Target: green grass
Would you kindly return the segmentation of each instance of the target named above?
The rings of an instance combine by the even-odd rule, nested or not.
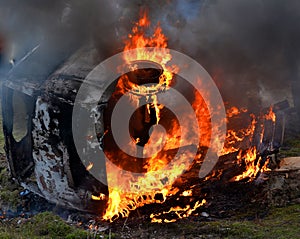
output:
[[[265,238],[272,239],[272,238],[277,239],[300,238],[300,205],[295,205],[282,208],[273,208],[270,213],[266,218],[262,220],[252,221],[242,221],[230,222],[230,221],[223,223],[221,228],[228,228],[226,237],[231,238],[250,238],[261,239]]]
[[[48,239],[52,238],[63,239],[85,239],[89,236],[88,232],[71,226],[67,224],[59,217],[49,212],[45,212],[37,215],[31,218],[32,219],[25,220],[19,224],[16,220],[12,221],[9,223],[5,223],[6,225],[1,224],[0,231],[0,238],[15,239],[30,239]]]
[[[22,219],[20,223],[17,218],[10,221],[1,221],[0,226],[0,239],[63,239],[123,238],[145,238],[206,238],[251,239],[296,239],[300,238],[300,205],[291,205],[283,208],[275,208],[271,209],[270,214],[263,219],[251,221],[241,220],[219,220],[211,222],[198,222],[187,219],[175,223],[167,224],[157,224],[143,223],[141,227],[131,228],[129,233],[125,230],[117,229],[113,229],[109,236],[108,231],[96,235],[88,231],[69,225],[60,218],[52,213],[48,212],[41,213],[29,219]]]
[[[275,208],[271,209],[270,213],[266,218],[252,221],[242,220],[219,220],[211,222],[197,222],[186,220],[178,223],[163,225],[159,224],[146,227],[145,226],[138,231],[133,236],[133,238],[148,238],[139,236],[147,234],[149,238],[155,237],[158,238],[210,238],[218,239],[216,238],[240,239],[296,239],[300,238],[300,205],[291,205],[283,208]]]
[[[0,154],[2,153],[3,155],[4,151],[4,146],[5,142],[4,137],[2,123],[2,115],[1,100],[0,103]]]
[[[286,143],[285,141],[285,145],[289,146],[287,147],[289,148],[285,150],[281,150],[280,152],[283,156],[287,157],[291,157],[300,156],[300,139],[290,139],[289,141],[288,139]]]
[[[21,199],[20,198],[19,193],[21,189],[19,185],[12,181],[10,177],[8,172],[7,165],[3,160],[4,159],[0,159],[0,206],[2,209],[9,208],[13,210],[21,203]]]
[[[58,216],[50,212],[45,212],[38,214],[31,218],[27,219],[22,219],[20,223],[20,219],[14,219],[8,222],[2,222],[0,225],[0,239],[100,239],[115,238],[115,234],[111,233],[110,235],[103,233],[105,232],[96,233],[81,229],[75,226],[71,226],[64,221]]]

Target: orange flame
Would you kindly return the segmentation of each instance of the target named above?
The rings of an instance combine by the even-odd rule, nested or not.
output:
[[[170,184],[158,179],[164,177],[169,182],[174,182],[174,180],[186,170],[186,158],[190,158],[194,157],[188,150],[181,154],[176,162],[172,162],[172,154],[167,153],[152,153],[152,149],[156,152],[155,149],[163,147],[163,152],[171,151],[178,148],[183,143],[180,134],[188,134],[184,138],[188,138],[189,132],[181,132],[180,126],[175,122],[170,122],[172,131],[167,134],[167,136],[162,136],[154,130],[148,143],[144,148],[144,152],[151,156],[144,166],[146,173],[142,176],[134,176],[123,172],[121,176],[114,166],[108,163],[106,166],[107,170],[108,185],[117,185],[119,186],[109,187],[109,192],[108,207],[102,219],[113,221],[120,216],[124,217],[128,216],[130,211],[149,203],[161,203],[165,201],[167,197],[173,195],[178,192],[178,188],[173,188]],[[178,70],[176,66],[168,67],[165,65],[171,60],[171,56],[167,48],[167,39],[163,34],[159,24],[155,27],[153,35],[148,38],[145,34],[146,30],[151,26],[146,12],[143,12],[141,18],[134,26],[125,46],[124,51],[137,48],[137,55],[125,54],[125,62],[130,65],[135,59],[153,61],[159,64],[163,69],[162,74],[159,79],[159,85],[164,85],[167,90],[172,80],[173,76]],[[155,110],[157,124],[160,119],[160,113],[163,107],[159,105],[155,93],[146,98],[152,102],[148,103],[146,109],[150,114],[150,107]],[[151,91],[155,91],[157,86],[146,86],[132,85],[133,91],[141,95]],[[128,84],[128,80],[126,75],[121,79],[117,83],[116,91],[124,93],[125,83]],[[210,124],[209,118],[206,123],[202,120],[203,133]],[[137,107],[139,100],[136,96],[132,97],[132,101]],[[162,200],[156,200],[154,196],[158,194],[162,195]],[[165,165],[172,168],[172,170],[164,170]],[[134,139],[134,146],[139,139]],[[199,108],[205,104],[198,105],[194,104]],[[192,213],[193,209],[185,209]],[[208,110],[204,106],[204,113]],[[136,69],[133,63],[132,70]],[[184,145],[190,145],[186,141]],[[151,149],[147,145],[151,143]],[[118,157],[118,155],[112,155],[112,157]],[[152,47],[151,49],[146,47]]]
[[[246,167],[246,170],[241,174],[233,178],[234,181],[239,181],[243,179],[248,178],[248,181],[252,181],[258,174],[259,172],[263,172],[271,170],[267,167],[269,160],[265,160],[267,161],[261,166],[260,165],[262,161],[262,157],[257,155],[257,150],[255,146],[247,150],[244,154],[240,151],[237,157],[240,163],[244,162]]]
[[[86,167],[87,172],[88,171],[92,169],[94,165],[92,165],[94,164],[90,162]]]
[[[229,109],[228,109],[226,113],[227,113],[227,117],[229,118],[242,114],[240,113],[244,113],[248,111],[246,108],[244,108],[238,109],[238,108],[234,106],[232,107]]]
[[[228,129],[227,132],[225,143],[224,147],[221,154],[223,155],[239,151],[239,145],[238,143],[243,141],[246,139],[251,140],[254,134],[256,128],[257,120],[255,115],[254,114],[250,114],[251,122],[248,127],[243,129],[235,130]],[[243,111],[237,110],[233,115],[232,111],[227,112],[227,121],[229,117],[230,116],[237,115],[241,113],[242,112],[246,112],[248,111]]]
[[[265,115],[265,119],[268,120],[270,120],[275,123],[276,120],[276,116],[274,112],[273,113],[273,109],[274,108],[270,107],[268,114]]]
[[[246,153],[244,156],[240,150],[239,155],[238,154],[237,158],[240,162],[241,163],[243,159],[246,165],[246,171],[245,171],[240,175],[236,176],[234,179],[234,181],[239,181],[245,178],[255,177],[259,171],[260,169],[257,163],[256,162],[257,156],[257,152],[256,147],[251,147]]]
[[[170,61],[172,57],[167,47],[167,37],[163,33],[159,23],[155,28],[153,34],[149,37],[144,34],[150,26],[150,21],[148,17],[147,11],[143,11],[139,20],[132,29],[132,34],[128,34],[128,39],[125,43],[124,52],[132,49],[136,49],[137,51],[129,54],[125,54],[125,62],[129,65],[131,65],[133,60],[139,59],[140,60],[146,60],[156,62],[160,64],[164,68],[163,74],[160,78],[160,84],[164,84],[169,85],[171,80],[172,80],[173,74],[172,72],[175,72],[176,66],[172,70],[170,67],[166,67],[166,64]],[[133,65],[131,70],[135,70],[135,66]],[[149,49],[150,46],[153,49]]]
[[[91,195],[92,200],[104,200],[106,196],[105,195],[105,194],[100,193],[99,196],[92,195],[92,197]]]
[[[128,217],[130,211],[147,204],[154,203],[162,203],[166,201],[167,197],[175,194],[180,190],[158,179],[164,177],[167,182],[174,182],[186,169],[186,159],[194,156],[188,150],[174,163],[169,154],[152,153],[162,148],[164,151],[177,149],[181,145],[192,145],[187,142],[183,144],[183,139],[189,139],[188,134],[196,130],[200,132],[200,146],[220,148],[220,143],[211,138],[212,131],[212,127],[220,127],[217,125],[211,126],[211,115],[218,112],[209,112],[209,107],[198,92],[194,92],[195,96],[192,105],[198,122],[198,129],[193,124],[189,131],[181,132],[181,127],[175,122],[170,122],[172,130],[167,136],[163,136],[154,130],[148,142],[144,148],[144,154],[152,155],[143,166],[146,171],[143,176],[137,176],[124,172],[120,173],[119,169],[110,163],[106,164],[109,193],[108,206],[102,219],[112,221],[120,217]],[[156,94],[148,95],[150,91],[156,92],[159,86],[164,85],[167,89],[172,82],[173,74],[177,73],[179,69],[175,66],[170,67],[166,64],[171,60],[172,56],[167,48],[167,37],[163,34],[159,23],[154,29],[154,33],[150,36],[146,36],[145,32],[150,29],[150,23],[147,12],[142,12],[141,17],[132,29],[132,33],[128,35],[128,39],[125,43],[124,52],[133,49],[138,49],[133,53],[125,54],[124,62],[131,67],[131,70],[136,70],[136,65],[131,63],[136,60],[146,60],[158,63],[163,69],[162,74],[159,79],[159,84],[151,86],[137,85],[130,85],[137,94],[133,96],[129,96],[132,102],[135,106],[139,106],[139,96],[137,95],[147,95],[147,100],[146,110],[149,115],[151,110],[155,109],[156,121],[156,125],[160,122],[163,106],[158,104]],[[255,131],[258,120],[255,115],[250,114],[249,119],[250,123],[248,127],[236,131],[232,130],[228,130],[225,144],[223,150],[217,154],[222,155],[239,151],[237,159],[239,164],[244,164],[246,169],[241,175],[236,176],[233,180],[237,181],[246,178],[253,178],[262,170],[267,170],[266,163],[261,170],[259,164],[262,158],[257,156],[257,151],[256,147],[252,147],[245,153],[239,149],[239,143],[247,139],[250,143]],[[167,223],[190,216],[195,210],[206,203],[204,198],[201,203],[198,201],[192,208],[189,204],[185,208],[177,207],[172,207],[169,211],[150,215],[152,222]],[[118,82],[115,90],[120,93],[125,93],[126,85],[129,81],[128,77],[124,74]],[[247,113],[247,109],[243,108],[232,107],[227,112],[227,118],[236,117],[243,113]],[[161,219],[158,217],[175,212],[178,218],[170,220],[166,219]],[[274,112],[271,109],[266,119],[271,119],[274,123],[276,119]],[[136,150],[136,144],[140,143],[140,138],[135,138],[133,144],[127,147]],[[187,190],[182,192],[181,196],[190,196],[193,194],[192,190]],[[172,166],[172,171],[163,170],[166,165]],[[119,158],[121,155],[114,155],[112,151],[111,158]],[[155,199],[159,193],[162,199],[160,200]],[[214,174],[220,176],[221,172],[219,171]],[[126,162],[126,157],[119,160]],[[219,132],[216,128],[215,132]],[[192,116],[187,116],[187,119]],[[152,147],[147,147],[151,144]]]
[[[206,203],[206,201],[204,198],[201,202],[197,201],[192,209],[190,205],[188,205],[184,208],[179,207],[179,206],[170,208],[169,211],[156,214],[152,213],[150,216],[151,220],[152,218],[151,222],[161,223],[163,222],[167,223],[174,222],[177,220],[175,219],[170,220],[166,219],[158,219],[159,216],[172,213],[172,212],[176,214],[178,218],[179,219],[186,218],[190,216],[196,209],[202,206]]]
[[[192,194],[192,190],[188,190],[184,191],[181,195],[186,197],[187,196],[191,196]]]

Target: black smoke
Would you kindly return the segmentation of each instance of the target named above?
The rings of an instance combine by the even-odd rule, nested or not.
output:
[[[152,14],[152,21],[159,20],[169,39],[170,47],[186,53],[195,59],[206,68],[213,77],[220,88],[224,100],[236,105],[245,106],[255,109],[273,104],[287,98],[291,104],[295,103],[296,107],[300,108],[299,96],[300,86],[299,80],[300,36],[299,26],[300,18],[300,2],[296,0],[283,1],[279,0],[246,0],[184,1],[174,0],[166,1],[164,5],[149,3]],[[293,103],[292,91],[294,96]]]
[[[96,39],[101,47],[99,54],[103,54],[104,57],[112,54],[118,41],[113,32],[117,21],[119,10],[112,6],[110,1],[92,0],[87,1],[75,0],[54,0],[49,1],[29,0],[25,1],[11,0],[0,0],[0,37],[4,43],[2,49],[2,66],[7,69],[11,68],[26,56],[30,52],[37,47],[30,58],[30,64],[26,64],[26,67],[19,66],[13,71],[21,71],[20,74],[24,74],[24,71],[29,74],[37,74],[36,71],[43,75],[51,73],[60,63],[81,46],[87,44]]]
[[[230,104],[249,107],[254,111],[287,98],[290,102],[300,108],[299,84],[300,33],[299,29],[300,15],[300,2],[296,0],[202,0],[168,0],[162,1],[136,0],[132,1],[118,0],[91,0],[87,1],[75,0],[61,0],[47,1],[29,0],[25,1],[9,0],[0,0],[1,7],[0,14],[0,35],[4,36],[4,41],[7,45],[5,52],[6,58],[15,58],[17,62],[23,55],[35,46],[41,43],[44,47],[44,51],[39,58],[46,56],[58,62],[82,45],[93,40],[100,54],[104,58],[122,50],[124,38],[129,34],[133,22],[138,20],[140,8],[148,8],[150,18],[153,24],[160,23],[169,40],[169,47],[187,54],[195,59],[207,69],[214,79],[219,87],[224,100]]]

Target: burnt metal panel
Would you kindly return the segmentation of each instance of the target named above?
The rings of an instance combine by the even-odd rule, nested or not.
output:
[[[73,104],[78,90],[85,78],[95,66],[99,63],[100,59],[95,48],[91,46],[85,46],[76,52],[59,66],[51,75],[44,71],[45,74],[34,74],[30,75],[27,70],[23,75],[21,70],[35,58],[26,59],[26,64],[18,66],[19,68],[9,74],[3,84],[2,104],[3,128],[5,139],[5,149],[12,176],[20,182],[22,186],[36,193],[50,201],[68,207],[100,213],[105,208],[107,197],[100,201],[93,201],[90,195],[108,194],[108,187],[94,178],[85,168],[78,155],[73,141],[72,128],[72,114]],[[13,136],[13,126],[14,112],[13,97],[16,93],[22,95],[27,107],[26,111],[28,119],[26,123],[27,133],[18,143]],[[100,116],[100,112],[97,108],[95,112],[86,112]],[[101,128],[101,122],[94,127]],[[33,54],[41,54],[37,51]],[[105,171],[105,164],[103,170]]]
[[[27,130],[26,134],[20,141],[16,141],[13,135],[13,131],[14,127],[13,122],[16,113],[13,106],[13,98],[14,94],[21,94],[21,99],[25,102],[26,108],[26,118],[31,119],[34,107],[34,99],[24,94],[3,86],[2,91],[2,104],[3,126],[3,130],[5,138],[5,150],[7,157],[9,163],[10,171],[13,177],[19,180],[22,180],[30,175],[32,171],[33,166],[32,153],[32,139],[31,135],[32,123],[30,119],[26,121],[22,122]]]

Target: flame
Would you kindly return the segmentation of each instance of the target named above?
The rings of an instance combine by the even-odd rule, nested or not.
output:
[[[233,178],[233,181],[239,181],[246,178],[249,178],[248,181],[252,181],[258,174],[266,171],[270,171],[270,170],[267,166],[269,162],[268,158],[265,163],[261,166],[262,161],[262,157],[257,154],[257,150],[255,146],[247,150],[245,154],[240,151],[237,157],[237,160],[238,158],[240,164],[244,163],[246,167],[246,170],[241,174]]]
[[[250,121],[251,123],[245,128],[240,129],[236,130],[232,129],[228,129],[224,147],[221,154],[223,155],[232,153],[237,152],[236,163],[240,165],[241,168],[244,168],[244,172],[239,175],[234,177],[231,181],[239,181],[247,178],[251,182],[258,174],[267,171],[271,171],[268,167],[269,162],[269,158],[263,160],[261,156],[257,151],[256,146],[253,146],[253,139],[256,134],[259,135],[259,143],[262,144],[265,130],[264,126],[266,121],[272,121],[274,127],[276,120],[276,116],[271,107],[267,113],[257,116],[253,114],[249,114],[247,117],[248,110],[244,108],[231,107],[227,111],[227,122],[230,122],[230,119],[235,118],[239,118],[243,121]],[[217,170],[213,170],[212,173],[205,178],[204,181],[208,180],[212,178],[216,178],[220,179],[223,172],[222,168]],[[242,150],[241,147],[243,144],[246,145]],[[249,147],[246,150],[245,147]]]
[[[168,197],[176,194],[180,190],[171,184],[185,171],[190,169],[186,167],[186,160],[195,156],[188,150],[184,151],[174,163],[170,153],[159,153],[175,150],[181,145],[189,146],[193,144],[188,141],[190,132],[200,132],[200,147],[211,147],[217,150],[221,148],[221,143],[211,136],[213,127],[214,132],[219,132],[218,125],[211,125],[211,116],[219,112],[209,112],[209,102],[204,102],[203,97],[195,91],[192,106],[198,122],[190,126],[190,130],[182,132],[181,127],[175,120],[170,123],[171,132],[162,135],[160,131],[153,131],[148,142],[144,147],[143,154],[152,156],[145,162],[141,161],[145,173],[141,175],[135,175],[121,170],[117,167],[127,163],[126,157],[122,157],[111,151],[107,158],[116,158],[120,164],[116,166],[110,162],[106,162],[107,176],[109,191],[108,206],[102,219],[112,222],[120,217],[128,217],[130,212],[141,206],[152,203],[164,203]],[[125,54],[124,61],[133,71],[137,69],[136,59],[151,61],[159,64],[163,70],[159,78],[159,83],[152,85],[139,85],[132,83],[126,74],[122,75],[118,81],[116,88],[116,94],[125,94],[129,87],[134,94],[127,94],[133,106],[140,107],[140,100],[142,96],[146,99],[145,118],[150,117],[151,111],[155,111],[156,124],[160,123],[162,111],[165,107],[159,104],[155,93],[166,89],[171,85],[173,77],[180,69],[176,66],[166,66],[172,57],[167,48],[167,40],[159,24],[154,28],[154,33],[148,37],[145,33],[149,30],[151,25],[147,14],[144,10],[125,43],[124,51],[137,48],[137,52]],[[238,151],[237,163],[245,168],[243,173],[231,179],[237,181],[247,178],[251,179],[261,172],[267,170],[267,162],[261,166],[262,159],[254,146],[245,151],[240,149],[241,142],[247,141],[250,146],[260,118],[251,113],[248,116],[249,126],[238,130],[228,129],[224,148],[217,152],[219,156]],[[172,207],[169,211],[150,215],[151,221],[159,223],[169,223],[189,216],[198,208],[207,202],[204,198],[202,202],[198,201],[193,206],[189,205],[183,208],[179,207]],[[246,108],[231,107],[227,111],[227,121],[232,118],[237,118],[242,114],[249,114]],[[136,137],[127,145],[131,152],[136,152],[136,144],[140,143],[141,138]],[[264,119],[275,122],[276,117],[271,108]],[[177,215],[177,219],[161,219],[160,217],[172,213]],[[192,196],[193,192],[189,189],[181,193],[181,196]],[[219,177],[223,171],[216,171],[212,175]],[[186,116],[188,122],[194,121],[191,115]],[[199,153],[196,160],[199,164],[202,153]],[[166,166],[171,167],[173,170],[165,170]],[[260,129],[263,135],[263,125]],[[139,163],[139,159],[134,163]],[[198,83],[201,84],[201,78]]]
[[[267,158],[266,162],[265,163],[261,168],[260,172],[263,173],[264,172],[271,171],[270,167],[269,169],[268,167],[269,161],[270,163],[270,158]]]
[[[157,96],[156,95],[152,95],[151,98],[153,103],[152,103],[155,110],[156,118],[156,124],[158,124],[160,120],[160,113],[161,109],[165,108],[164,107],[163,105],[158,104],[157,100]]]
[[[86,167],[87,172],[88,171],[92,169],[93,165],[94,164],[90,162]]]
[[[235,116],[240,115],[242,113],[244,113],[248,111],[246,108],[244,108],[238,109],[238,108],[234,106],[232,107],[229,109],[228,109],[226,113],[227,117],[227,118],[231,118]]]
[[[104,195],[106,194],[100,193],[99,196],[92,195],[92,197],[91,195],[92,200],[104,200],[106,196]]]
[[[248,140],[250,144],[251,143],[255,132],[258,131],[260,132],[260,143],[262,143],[264,132],[264,125],[262,121],[258,129],[258,122],[262,120],[271,120],[275,125],[276,117],[276,116],[272,109],[272,107],[271,106],[267,114],[257,117],[257,116],[253,114],[249,114],[248,120],[249,119],[251,119],[251,123],[245,128],[239,129],[237,130],[229,129],[228,128],[224,147],[221,154],[222,155],[223,155],[239,151],[240,149],[240,143],[245,141]],[[227,112],[227,122],[228,122],[230,118],[240,116],[240,115],[248,112],[247,109],[243,108],[239,109],[236,107],[231,107]],[[246,118],[242,118],[243,121]]]
[[[274,112],[273,113],[273,109],[274,108],[270,107],[268,114],[265,115],[265,119],[267,120],[271,120],[274,124],[276,120],[276,116]]]
[[[267,158],[264,163],[263,161],[263,157],[258,154],[257,150],[258,149],[254,146],[250,148],[244,153],[240,150],[238,155],[237,158],[240,164],[244,164],[245,166],[245,171],[241,174],[233,178],[234,181],[239,181],[246,178],[250,178],[247,180],[250,181],[254,179],[258,174],[267,171],[271,171],[268,167],[269,162],[269,158]],[[271,106],[267,114],[261,116],[262,120],[271,120],[273,123],[274,126],[276,121],[276,116]],[[264,125],[262,121],[259,128],[260,132],[260,142],[261,144],[263,139],[264,133]],[[252,116],[255,122],[255,123],[250,125],[253,125],[251,130],[246,132],[251,132],[251,138],[253,135],[253,133],[257,126],[257,120]]]
[[[206,200],[204,198],[201,202],[199,201],[198,200],[192,208],[189,204],[185,208],[181,208],[180,206],[170,208],[169,211],[155,214],[153,212],[150,216],[151,220],[151,222],[160,223],[164,222],[165,223],[175,222],[177,220],[175,219],[170,220],[166,219],[162,219],[156,218],[162,215],[173,213],[174,213],[177,215],[178,219],[186,218],[190,216],[196,209],[206,204]]]
[[[254,134],[256,128],[257,120],[256,116],[254,114],[250,114],[248,118],[252,122],[245,128],[244,128],[236,130],[228,129],[225,141],[225,145],[224,146],[221,154],[223,155],[239,151],[240,147],[239,142],[243,142],[247,138],[250,142]],[[245,109],[238,109],[237,107],[233,107],[228,110],[227,111],[227,123],[230,118],[240,115],[241,113],[245,113],[248,111]]]
[[[192,194],[192,190],[187,190],[185,191],[180,195],[185,196],[191,196]]]
[[[118,215],[120,211],[121,197],[121,192],[114,188],[109,190],[109,196],[108,207],[104,216],[103,217],[104,220],[108,220],[112,219],[115,215]]]
[[[146,60],[159,63],[162,67],[164,71],[160,78],[160,83],[163,84],[169,85],[173,77],[173,74],[176,70],[177,66],[167,67],[166,65],[172,58],[171,54],[167,48],[167,37],[163,33],[159,23],[157,25],[154,29],[154,33],[150,37],[145,34],[150,26],[150,22],[147,11],[142,11],[139,21],[135,23],[134,27],[132,29],[132,33],[128,35],[128,40],[125,41],[124,52],[133,49],[137,49],[137,51],[133,53],[129,54],[125,54],[125,62],[129,65],[131,65],[133,60],[138,59],[142,60]],[[131,69],[134,70],[136,66],[134,64]],[[146,47],[152,47],[152,50],[150,50]]]
[[[129,212],[145,204],[156,202],[161,203],[165,201],[167,196],[175,193],[179,190],[170,186],[165,186],[164,182],[156,179],[164,175],[167,181],[173,181],[185,170],[184,158],[188,156],[188,152],[184,155],[175,169],[171,173],[166,173],[163,167],[170,162],[170,157],[166,154],[162,155],[152,154],[151,150],[155,150],[163,145],[163,141],[167,142],[170,149],[178,147],[178,137],[180,128],[174,123],[173,132],[165,138],[155,132],[152,134],[148,144],[151,144],[151,149],[145,144],[144,153],[152,156],[145,166],[147,172],[143,177],[127,175],[125,171],[124,175],[119,175],[113,165],[107,164],[107,169],[108,185],[120,185],[115,187],[109,187],[109,193],[108,206],[103,219],[112,221],[120,216],[124,217],[128,216]],[[123,75],[116,86],[116,92],[124,94],[124,89],[131,88],[135,95],[131,96],[131,100],[135,106],[139,106],[139,96],[146,96],[147,100],[146,109],[149,115],[151,108],[155,110],[156,122],[158,124],[160,120],[160,113],[163,108],[157,101],[156,95],[154,93],[158,91],[162,88],[166,89],[171,83],[174,74],[177,70],[176,66],[168,67],[166,65],[171,59],[171,55],[167,48],[167,37],[163,34],[159,23],[154,29],[154,33],[150,36],[146,36],[145,32],[150,29],[150,22],[146,11],[143,11],[138,21],[132,29],[132,33],[128,35],[128,40],[125,41],[124,51],[132,49],[137,49],[137,55],[125,54],[124,60],[131,70],[135,70],[137,66],[133,63],[136,59],[150,61],[158,63],[163,69],[162,73],[159,78],[159,83],[151,86],[139,85],[131,83],[126,75]],[[161,195],[162,200],[156,200],[154,195]],[[141,139],[134,139],[137,144]],[[130,148],[135,149],[131,146],[127,147]],[[146,47],[152,47],[151,49]]]
[[[257,152],[256,147],[251,147],[250,149],[246,151],[245,155],[243,155],[241,151],[239,153],[237,157],[237,158],[241,164],[243,160],[244,161],[246,165],[246,172],[245,170],[242,174],[235,177],[234,176],[234,181],[239,181],[245,178],[249,178],[254,177],[256,176],[260,169],[258,163],[256,163],[257,156]],[[259,162],[260,160],[262,158],[259,158]]]

